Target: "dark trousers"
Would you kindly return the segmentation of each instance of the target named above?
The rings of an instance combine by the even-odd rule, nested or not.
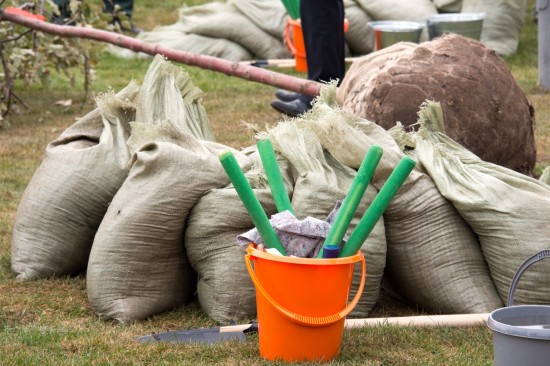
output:
[[[343,0],[300,0],[300,14],[306,52],[306,56],[308,71],[308,79],[317,81],[326,82],[331,80],[338,79],[340,85],[345,73],[345,49],[344,26],[344,7]]]

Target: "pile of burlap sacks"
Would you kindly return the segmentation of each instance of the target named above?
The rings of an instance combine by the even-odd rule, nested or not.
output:
[[[97,96],[97,108],[76,122],[47,146],[44,160],[31,179],[19,205],[14,224],[11,259],[13,270],[19,279],[26,280],[85,272],[90,309],[100,317],[128,324],[184,305],[196,296],[207,315],[223,325],[256,316],[255,289],[244,265],[245,249],[237,245],[236,237],[255,226],[220,164],[218,154],[230,147],[215,142],[198,90],[183,69],[172,65],[157,55],[140,86],[133,82],[116,94],[112,92]],[[389,131],[338,106],[335,84],[324,87],[312,110],[300,118],[287,120],[258,134],[256,139],[270,139],[276,151],[278,163],[297,218],[326,218],[338,200],[343,200],[370,145],[379,145],[385,151],[348,230],[350,234],[400,159],[406,154],[419,162],[361,248],[366,258],[367,278],[364,293],[350,317],[367,317],[379,299],[381,288],[409,303],[426,310],[443,313],[475,313],[491,311],[504,305],[513,275],[523,261],[540,250],[549,248],[550,226],[550,169],[546,170],[540,181],[482,160],[445,135],[443,111],[438,103],[428,101],[419,112],[420,130],[407,133],[399,123]],[[269,218],[277,212],[255,144],[239,151],[231,149]],[[524,274],[514,300],[518,304],[550,303],[550,283],[547,279],[548,267],[541,263]],[[354,296],[360,276],[357,267],[350,296]]]
[[[282,0],[229,0],[222,2],[216,2],[195,6],[184,6],[179,9],[179,18],[174,24],[157,27],[150,31],[140,33],[137,38],[147,42],[163,45],[177,50],[212,56],[234,61],[242,61],[258,59],[283,59],[293,57],[284,41],[288,18]],[[345,12],[349,27],[345,35],[348,56],[367,55],[373,51],[372,31],[368,26],[368,21],[379,20],[396,20],[424,22],[428,16],[447,12],[468,13],[486,13],[480,42],[502,55],[510,55],[516,51],[526,8],[527,0],[344,0]],[[130,57],[137,55],[131,50],[108,46],[109,51],[119,56]],[[426,30],[420,40],[428,41],[428,35]]]

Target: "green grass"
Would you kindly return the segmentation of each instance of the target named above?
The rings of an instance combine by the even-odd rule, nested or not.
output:
[[[252,336],[244,343],[223,343],[210,346],[181,344],[144,345],[136,343],[136,337],[155,332],[215,326],[195,301],[183,307],[128,326],[98,320],[90,309],[86,292],[86,282],[83,276],[56,278],[27,282],[16,281],[10,267],[10,240],[17,205],[30,178],[42,160],[45,147],[76,119],[94,107],[93,98],[80,107],[83,96],[81,78],[73,90],[64,77],[55,77],[47,89],[38,85],[17,90],[31,108],[12,115],[0,133],[0,309],[0,365],[210,365],[274,365],[283,364],[264,361],[259,357],[257,336]],[[465,328],[406,328],[384,325],[345,331],[342,345],[342,354],[333,364],[354,365],[493,365],[491,332],[484,326]],[[234,147],[251,145],[253,132],[244,127],[242,121],[262,126],[280,121],[281,116],[270,108],[269,103],[273,96],[274,88],[194,67],[183,66],[204,93],[204,104],[218,141]],[[527,15],[518,53],[505,59],[513,74],[535,108],[537,117],[536,140],[538,150],[537,171],[550,164],[550,95],[537,89],[536,28]],[[93,93],[103,92],[111,88],[118,90],[134,79],[141,81],[151,60],[123,60],[104,53],[97,66]],[[145,29],[151,29],[157,24],[169,24],[177,19],[177,10],[183,2],[174,0],[160,1],[136,1],[135,22]],[[415,310],[383,295],[372,316],[412,315],[419,313]],[[61,108],[53,104],[60,99],[73,99],[73,105]],[[276,70],[295,75],[292,70]],[[187,1],[189,5],[206,2]]]
[[[517,52],[509,56],[503,57],[517,81],[526,92],[534,92],[537,90],[538,76],[538,54],[537,49],[538,45],[537,40],[537,25],[534,23],[529,15],[532,9],[532,1],[530,1],[528,7],[526,18],[523,30],[520,36],[520,41]]]

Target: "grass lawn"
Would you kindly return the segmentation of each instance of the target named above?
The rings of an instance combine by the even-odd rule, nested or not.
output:
[[[38,86],[18,89],[18,94],[32,107],[10,115],[0,135],[0,365],[210,365],[277,365],[259,358],[257,336],[251,336],[244,342],[219,343],[214,345],[166,344],[145,345],[135,342],[138,336],[155,332],[216,326],[194,301],[183,307],[132,325],[123,325],[99,320],[92,312],[88,303],[85,276],[56,278],[25,282],[16,281],[10,267],[10,243],[14,216],[21,196],[32,175],[41,162],[46,145],[81,116],[95,107],[91,97],[81,105],[84,94],[78,83],[73,90],[66,79],[55,76],[48,89]],[[402,328],[386,325],[344,331],[342,354],[333,364],[357,365],[493,365],[492,332],[485,326],[462,328],[439,327],[427,328]],[[253,132],[242,122],[262,127],[278,122],[282,117],[269,106],[275,88],[192,67],[183,66],[204,93],[204,104],[217,141],[237,148],[251,145]],[[514,76],[525,92],[536,111],[537,174],[550,163],[550,94],[541,92],[537,87],[537,26],[526,13],[526,22],[522,31],[519,50],[515,55],[505,58]],[[96,69],[96,80],[93,86],[94,93],[106,91],[110,86],[117,91],[132,79],[142,81],[151,59],[129,60],[121,59],[103,53]],[[156,1],[136,1],[135,22],[144,29],[152,29],[155,25],[170,24],[177,19],[177,10],[183,3],[178,0]],[[418,310],[402,304],[383,294],[371,316],[418,315]],[[66,107],[53,104],[61,99],[73,99],[73,105]],[[298,75],[289,69],[273,70]],[[529,0],[528,13],[535,1]],[[191,5],[206,1],[187,1]]]

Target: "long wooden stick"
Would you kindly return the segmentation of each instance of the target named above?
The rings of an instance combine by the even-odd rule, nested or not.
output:
[[[318,95],[322,84],[317,82],[267,70],[238,62],[234,62],[215,57],[177,50],[158,44],[147,43],[138,39],[112,32],[91,28],[75,26],[57,25],[6,11],[0,9],[0,21],[5,20],[46,33],[63,37],[90,39],[108,43],[137,52],[153,55],[160,54],[169,60],[218,72],[248,80],[312,96]]]
[[[441,315],[408,316],[402,317],[360,318],[362,319],[345,319],[345,326],[347,329],[364,327],[369,326],[376,326],[391,325],[402,326],[425,327],[443,326],[454,327],[464,327],[484,325],[488,321],[489,313],[481,313],[477,314],[463,314]],[[220,332],[236,332],[243,331],[249,328],[251,324],[244,324],[240,325],[219,327]]]
[[[355,319],[346,319],[346,328],[354,328],[368,326],[383,325],[387,324],[391,325],[424,327],[427,326],[440,326],[461,327],[482,325],[487,322],[490,313],[482,313],[480,314],[463,314],[441,315],[410,316],[402,317],[373,318]]]

